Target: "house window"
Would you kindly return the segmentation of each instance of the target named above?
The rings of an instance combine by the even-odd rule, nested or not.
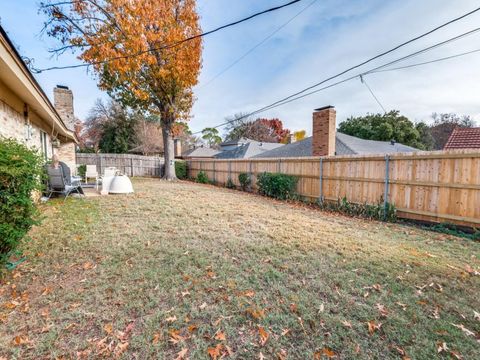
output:
[[[40,132],[41,151],[45,160],[49,159],[48,158],[48,142],[47,133],[43,131]]]

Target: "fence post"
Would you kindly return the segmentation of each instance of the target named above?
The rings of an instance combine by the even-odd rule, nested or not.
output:
[[[319,169],[319,202],[320,204],[323,203],[324,199],[323,198],[323,158],[324,157],[320,158]]]
[[[278,159],[277,168],[277,173],[281,173],[281,159]]]
[[[251,175],[249,175],[251,182],[251,187],[253,193],[253,177],[252,166],[252,162],[250,159],[249,164],[249,174]]]
[[[213,165],[213,182],[215,185],[216,181],[216,170],[215,172],[216,164],[214,160],[212,161]]]
[[[389,155],[385,155],[385,180],[384,199],[384,220],[386,220],[387,216],[388,199],[389,185],[389,165],[390,159]]]
[[[231,177],[231,161],[228,161],[228,177],[230,181],[233,181]]]

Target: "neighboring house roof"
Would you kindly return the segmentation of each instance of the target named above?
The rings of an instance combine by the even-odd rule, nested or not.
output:
[[[451,134],[445,146],[444,145],[444,150],[457,149],[480,149],[480,127],[476,128],[455,128]]]
[[[73,132],[68,129],[58,113],[28,68],[4,29],[0,25],[0,79],[6,86],[26,103],[45,121],[49,122],[52,127],[55,127],[55,131],[64,137],[78,142],[78,140]]]
[[[219,144],[219,146],[226,146],[235,145],[241,143],[246,143],[255,140],[251,140],[246,138],[240,138],[238,139],[225,141]]]
[[[336,155],[372,154],[383,154],[401,152],[409,152],[418,151],[418,149],[398,143],[391,144],[391,142],[378,141],[361,139],[356,137],[337,132],[336,135]],[[256,158],[267,157],[304,157],[313,156],[312,151],[312,137],[309,137],[303,140],[289,144],[283,146],[256,156]]]
[[[197,147],[199,148],[192,149],[185,152],[182,155],[183,158],[212,158],[220,152],[220,151],[211,148],[205,147]]]
[[[256,156],[260,156],[264,153],[277,148],[285,146],[283,144],[277,143],[260,142],[252,140],[246,139],[241,139],[247,141],[242,145],[238,145],[235,149],[222,151],[215,156],[215,158],[220,159],[242,159],[251,158]]]

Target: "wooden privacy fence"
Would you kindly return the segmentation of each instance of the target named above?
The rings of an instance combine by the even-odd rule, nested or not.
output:
[[[115,167],[123,173],[129,176],[145,176],[160,177],[163,175],[164,167],[164,161],[163,157],[126,154],[102,154],[76,153],[76,159],[77,165],[83,164],[88,165],[96,165],[98,173],[103,175],[105,167]]]
[[[426,221],[447,222],[476,227],[480,227],[480,151],[442,151],[392,154],[385,156],[349,156],[261,159],[230,160],[194,159],[188,161],[189,177],[196,177],[199,171],[204,171],[210,180],[225,185],[229,178],[238,186],[238,173],[250,173],[255,191],[257,174],[264,172],[275,172],[298,176],[298,194],[314,201],[319,199],[336,201],[345,197],[349,202],[375,204],[386,201],[395,205],[399,217]]]

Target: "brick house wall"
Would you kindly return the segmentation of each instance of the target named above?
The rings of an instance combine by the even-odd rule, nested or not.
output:
[[[0,81],[0,136],[7,138],[12,138],[27,145],[28,147],[37,149],[43,153],[46,159],[53,155],[53,148],[51,142],[51,127],[44,123],[38,115],[31,109],[28,110],[28,118],[23,115],[25,104]],[[27,133],[27,123],[32,129]]]

